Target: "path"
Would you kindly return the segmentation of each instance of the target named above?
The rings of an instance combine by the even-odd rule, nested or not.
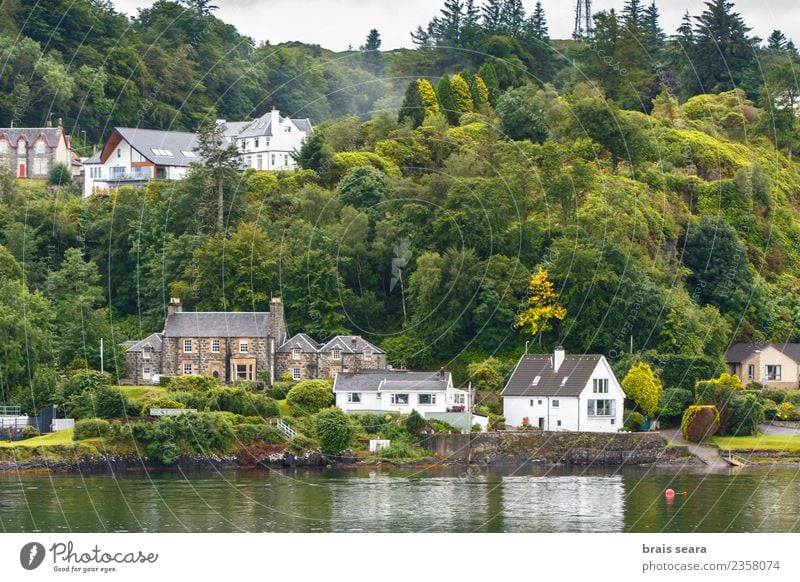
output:
[[[680,428],[661,429],[659,433],[675,445],[686,445],[690,453],[699,459],[711,469],[729,469],[732,465],[721,456],[718,448],[695,443],[685,440],[681,433]]]
[[[800,429],[788,427],[775,426],[765,423],[760,425],[759,426],[759,430],[762,434],[766,435],[787,436],[800,436]]]

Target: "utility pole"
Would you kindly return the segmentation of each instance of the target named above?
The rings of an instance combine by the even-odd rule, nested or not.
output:
[[[103,342],[103,338],[101,338],[100,341],[100,363],[101,373],[104,372],[104,357]]]

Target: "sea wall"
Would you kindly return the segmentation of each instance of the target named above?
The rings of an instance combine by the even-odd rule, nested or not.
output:
[[[599,433],[577,432],[545,432],[537,430],[505,431],[489,433],[450,434],[431,435],[424,441],[423,446],[439,458],[446,461],[498,463],[503,462],[521,462],[535,460],[571,464],[587,465],[592,464],[637,465],[666,461],[674,457],[674,452],[669,451],[660,435],[656,433]]]

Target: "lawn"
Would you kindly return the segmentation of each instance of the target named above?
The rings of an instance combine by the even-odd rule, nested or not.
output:
[[[57,432],[20,441],[16,441],[9,443],[6,441],[0,441],[0,447],[4,448],[15,447],[34,447],[49,446],[68,445],[72,444],[73,429],[66,429]]]
[[[712,437],[710,440],[711,444],[718,446],[721,450],[766,450],[792,452],[800,452],[800,436],[770,435],[759,434],[755,436],[725,437]]]
[[[147,395],[150,394],[154,394],[160,396],[165,396],[167,392],[166,388],[158,386],[147,385],[149,386],[119,386],[120,391],[124,393],[130,400],[137,402]]]

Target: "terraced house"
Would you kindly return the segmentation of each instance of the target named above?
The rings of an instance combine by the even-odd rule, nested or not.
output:
[[[285,342],[279,349],[276,357],[279,376],[285,373],[291,374],[291,379],[297,380],[333,378],[338,373],[356,373],[366,370],[383,370],[387,368],[386,352],[359,336],[353,335],[337,335],[322,345],[306,334],[300,333]]]
[[[60,123],[57,127],[31,128],[0,128],[0,164],[12,169],[14,176],[21,179],[31,178],[40,179],[47,179],[52,168],[57,162],[71,167],[72,157],[70,136],[65,133]]]

